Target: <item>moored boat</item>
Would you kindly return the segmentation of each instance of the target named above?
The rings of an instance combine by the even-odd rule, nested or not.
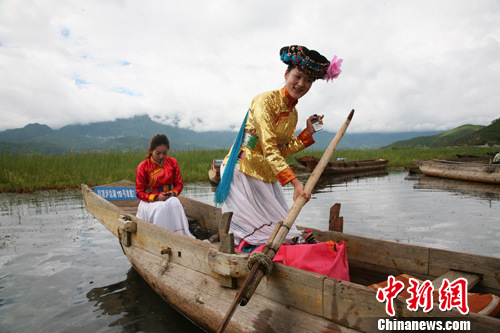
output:
[[[386,312],[385,304],[377,300],[377,284],[388,279],[389,275],[409,274],[417,278],[438,283],[445,277],[466,277],[471,292],[500,295],[500,259],[377,240],[331,231],[312,230],[318,241],[346,242],[351,282],[336,279],[281,264],[275,263],[272,272],[263,279],[248,304],[237,308],[225,332],[287,332],[291,331],[312,332],[330,331],[347,332],[376,332],[378,319],[386,320],[409,318],[427,319],[465,320],[471,323],[472,332],[496,331],[500,330],[500,319],[479,313],[469,313],[466,317],[454,308],[443,313],[435,303],[433,310],[428,312],[409,310],[405,299],[401,296],[393,299],[395,316],[391,317]],[[137,205],[137,199],[111,194],[108,201],[96,193],[111,193],[113,187],[130,192],[133,187],[133,182],[123,181],[92,189],[82,184],[82,192],[87,210],[119,239],[121,246],[134,268],[157,293],[186,316],[206,330],[215,331],[222,321],[236,294],[249,272],[247,265],[248,255],[234,252],[232,244],[227,245],[230,213],[222,214],[220,209],[183,196],[179,196],[193,229],[201,229],[212,242],[189,238],[151,224],[134,216]]]
[[[465,162],[456,160],[430,159],[428,160],[415,160],[414,162],[419,168],[421,173],[431,176],[470,181],[500,184],[500,164],[495,164],[471,162]]]
[[[388,160],[384,159],[375,159],[371,160],[361,160],[357,161],[339,160],[328,163],[323,172],[323,174],[340,174],[353,173],[375,171],[381,171],[385,170]],[[314,170],[319,161],[319,158],[312,156],[302,156],[304,157],[296,158],[297,162],[305,166],[311,172]]]

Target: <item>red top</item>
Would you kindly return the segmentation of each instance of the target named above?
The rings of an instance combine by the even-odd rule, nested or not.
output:
[[[167,156],[164,161],[163,165],[159,165],[152,157],[141,162],[136,169],[136,194],[139,199],[148,202],[153,202],[156,196],[164,192],[173,192],[178,196],[181,192],[183,188],[183,184],[178,163],[174,158]]]

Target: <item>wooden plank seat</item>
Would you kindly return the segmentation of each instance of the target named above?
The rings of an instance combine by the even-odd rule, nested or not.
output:
[[[452,282],[459,278],[463,278],[467,280],[467,289],[470,290],[480,281],[480,276],[476,274],[464,272],[453,270],[449,270],[449,271],[442,275],[432,281],[432,285],[434,286],[434,290],[438,290],[441,286],[444,279],[446,279],[450,282]]]

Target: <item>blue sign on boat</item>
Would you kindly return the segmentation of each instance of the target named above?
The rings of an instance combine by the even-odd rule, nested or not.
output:
[[[103,198],[109,201],[130,200],[138,200],[136,194],[135,187],[95,187],[94,192]]]

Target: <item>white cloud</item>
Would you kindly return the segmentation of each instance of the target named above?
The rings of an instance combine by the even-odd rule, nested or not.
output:
[[[307,116],[314,113],[326,114],[325,127],[335,132],[352,108],[357,109],[349,132],[445,130],[467,123],[487,125],[499,116],[500,94],[500,2],[492,0],[460,2],[454,1],[308,1],[255,1],[244,3],[237,1],[178,1],[86,0],[62,2],[56,0],[26,1],[2,0],[0,4],[0,109],[2,116],[0,130],[21,127],[36,121],[56,128],[69,124],[111,120],[145,113],[165,119],[180,118],[179,125],[199,130],[224,130],[238,127],[253,97],[262,91],[281,88],[285,65],[280,62],[278,54],[280,48],[291,43],[306,45],[331,58],[336,55],[344,59],[343,72],[335,83],[317,82],[298,105],[302,125]]]

